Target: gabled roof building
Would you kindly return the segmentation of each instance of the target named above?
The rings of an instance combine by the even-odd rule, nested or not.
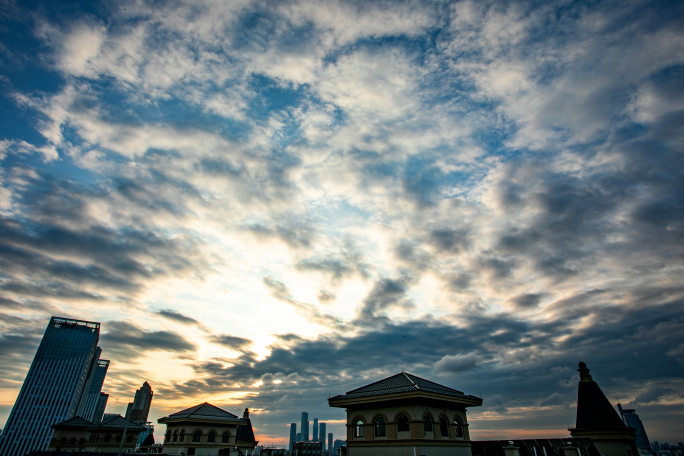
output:
[[[392,376],[328,399],[330,407],[346,408],[347,414],[347,444],[349,456],[394,456],[416,454],[471,456],[471,445],[465,408],[482,405],[482,399],[405,372]]]
[[[190,456],[207,456],[237,454],[252,452],[258,443],[255,439],[249,415],[249,409],[245,409],[243,417],[239,418],[235,415],[206,402],[180,411],[166,417],[160,418],[158,422],[167,426],[164,443],[164,452],[170,454],[184,454]]]
[[[119,415],[113,415],[99,423],[93,423],[81,417],[74,417],[51,426],[54,432],[49,448],[50,451],[58,452],[63,451],[87,451],[99,453],[104,452],[110,452],[117,453],[120,445],[124,451],[135,449],[139,434],[146,429],[134,422],[130,421]]]

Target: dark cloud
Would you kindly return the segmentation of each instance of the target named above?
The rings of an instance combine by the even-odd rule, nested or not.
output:
[[[189,325],[201,325],[201,323],[194,319],[171,309],[164,309],[153,312],[159,315],[170,320]]]
[[[471,243],[467,231],[463,230],[443,229],[433,230],[430,234],[430,241],[440,252],[458,252],[462,250],[468,249]]]
[[[376,320],[383,317],[384,312],[394,308],[405,310],[414,308],[414,304],[407,295],[409,285],[414,279],[408,274],[403,274],[395,278],[382,278],[377,281],[363,302],[363,306],[358,310],[357,321],[362,324],[372,324]]]
[[[544,297],[546,295],[542,293],[524,293],[511,298],[511,302],[517,307],[521,309],[527,309],[536,308]]]
[[[213,336],[209,339],[214,343],[236,350],[243,350],[254,342],[251,340],[239,337],[227,335],[219,335],[217,336]]]
[[[128,360],[140,357],[151,351],[167,351],[182,354],[196,351],[196,345],[188,341],[181,335],[171,331],[148,331],[140,328],[131,322],[117,321],[111,321],[102,324],[103,331],[100,344],[105,352],[113,353],[112,357],[121,356]]]

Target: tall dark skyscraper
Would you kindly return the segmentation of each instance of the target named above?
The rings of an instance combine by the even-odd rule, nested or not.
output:
[[[328,433],[328,444],[327,448],[328,450],[331,454],[332,456],[333,446],[333,433]]]
[[[324,422],[320,422],[319,424],[318,441],[322,442],[323,450],[324,452],[326,449],[326,423]]]
[[[297,426],[296,423],[291,423],[290,431],[289,450],[291,452],[293,448],[294,443],[297,441],[297,434],[296,430]]]
[[[308,413],[306,412],[302,412],[301,419],[301,427],[300,431],[301,437],[300,441],[305,441],[303,442],[309,441],[309,428]]]
[[[313,425],[313,430],[312,441],[317,442],[319,441],[319,436],[318,429],[319,427],[318,418],[314,418]]]
[[[47,450],[53,433],[51,425],[76,416],[79,409],[86,406],[81,404],[82,399],[87,401],[88,394],[84,394],[90,376],[90,372],[98,355],[97,345],[99,338],[100,324],[96,323],[65,318],[52,317],[43,337],[0,439],[0,456],[22,456],[32,450]]]
[[[109,396],[107,393],[100,392],[97,404],[92,421],[95,424],[99,424],[102,420],[105,411]]]
[[[144,382],[141,388],[136,391],[134,399],[134,402],[128,404],[128,406],[126,414],[129,420],[138,423],[143,424],[147,422],[149,412],[153,395],[153,392],[148,382]]]

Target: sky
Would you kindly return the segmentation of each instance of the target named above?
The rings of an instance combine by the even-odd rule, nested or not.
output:
[[[583,360],[612,403],[636,408],[652,441],[684,440],[684,143],[684,3],[673,1],[291,1],[211,0],[59,2],[0,0],[0,425],[4,425],[51,315],[101,322],[102,358],[112,360],[103,390],[110,395],[107,413],[121,413],[145,380],[154,390],[150,421],[206,401],[241,416],[247,406],[260,443],[284,444],[303,410],[325,422],[337,438],[344,438],[345,411],[328,407],[327,398],[403,371],[482,397],[484,406],[468,410],[472,439],[567,437],[575,422],[578,360]]]

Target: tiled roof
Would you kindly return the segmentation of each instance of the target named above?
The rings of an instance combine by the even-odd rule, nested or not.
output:
[[[51,426],[53,427],[57,426],[64,427],[88,427],[93,426],[93,423],[81,417],[77,417],[71,418]]]
[[[238,426],[236,433],[236,442],[252,443],[256,442],[255,438],[251,424],[251,420],[247,419],[247,425]]]
[[[206,402],[173,414],[161,419],[177,419],[181,418],[194,419],[203,419],[227,421],[242,421],[236,416]]]
[[[120,415],[117,415],[110,418],[104,420],[100,423],[94,425],[91,427],[104,428],[110,428],[123,429],[127,424],[128,429],[133,430],[141,430],[145,428],[139,424],[129,420]]]
[[[405,372],[403,372],[392,376],[359,388],[347,392],[346,394],[337,396],[330,399],[344,399],[368,397],[399,393],[419,391],[434,393],[459,397],[475,397],[466,395],[462,392],[436,383]]]

